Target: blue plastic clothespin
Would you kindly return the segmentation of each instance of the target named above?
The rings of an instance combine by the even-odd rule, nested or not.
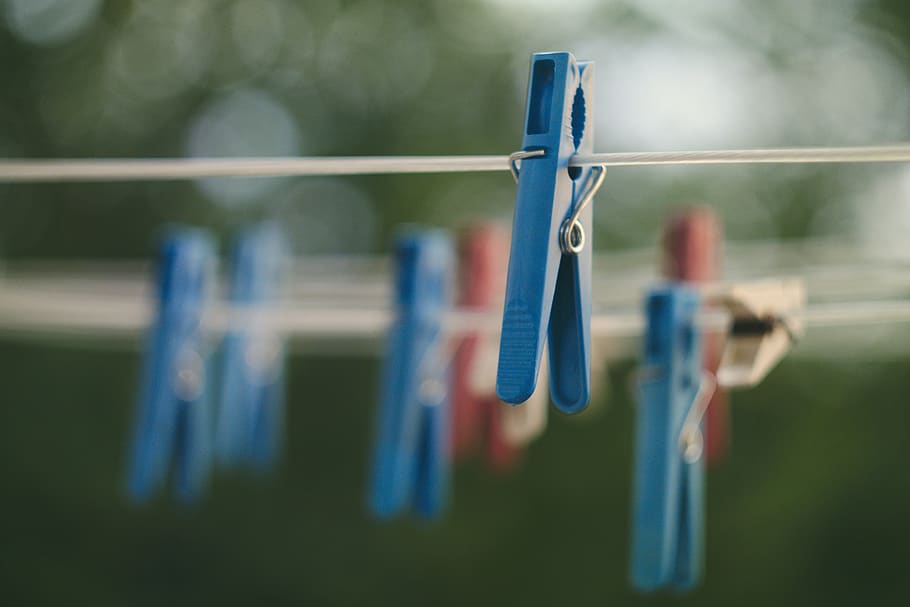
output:
[[[706,378],[702,375],[701,335],[695,320],[700,301],[697,292],[689,287],[672,284],[652,289],[646,300],[647,327],[644,344],[642,377],[640,381],[637,417],[631,562],[631,580],[635,588],[646,592],[666,588],[685,590],[696,586],[702,577],[704,534],[704,464],[701,419],[710,394],[705,391]]]
[[[212,281],[215,260],[213,243],[204,232],[192,230],[174,230],[164,239],[161,250],[157,289],[157,308],[147,343],[143,381],[137,407],[129,487],[130,496],[139,501],[147,499],[164,484],[173,465],[176,495],[183,501],[193,501],[201,495],[207,483],[211,465],[211,410],[207,387],[207,361],[201,324],[202,313]]]
[[[378,517],[389,518],[410,507],[423,517],[432,518],[441,514],[447,498],[449,474],[449,358],[443,327],[444,315],[449,308],[451,285],[454,279],[454,247],[449,235],[439,231],[412,231],[401,234],[396,241],[395,318],[389,332],[387,356],[383,373],[380,408],[377,421],[369,502],[371,511]]]
[[[551,394],[555,405],[567,414],[584,410],[590,398],[591,220],[590,200],[603,178],[603,167],[583,169],[567,166],[572,155],[593,152],[593,62],[578,62],[569,52],[535,53],[532,60],[522,151],[513,155],[513,169],[518,181],[497,379],[497,394],[501,400],[514,404],[525,402],[534,392],[545,342],[549,339]],[[514,163],[521,158],[520,175]]]
[[[284,341],[278,331],[268,325],[268,311],[277,300],[287,266],[286,245],[279,228],[273,224],[262,224],[249,229],[236,241],[232,253],[230,283],[230,300],[232,307],[240,313],[241,322],[227,331],[223,344],[220,404],[215,434],[215,452],[219,464],[228,467],[247,464],[264,470],[273,464],[280,449],[284,410],[284,368],[285,350]]]

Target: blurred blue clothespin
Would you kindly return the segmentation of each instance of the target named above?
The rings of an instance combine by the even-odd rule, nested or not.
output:
[[[497,377],[497,395],[512,405],[524,402],[534,393],[543,350],[549,338],[551,393],[555,405],[567,414],[584,410],[590,398],[591,227],[592,221],[591,200],[604,179],[604,167],[580,168],[567,166],[572,155],[593,152],[593,62],[578,62],[569,52],[535,53],[532,61],[522,150],[512,155],[513,173],[518,182]]]
[[[393,516],[410,507],[426,519],[440,515],[447,499],[449,472],[449,373],[450,359],[443,327],[444,315],[449,308],[451,285],[454,279],[454,247],[449,235],[438,231],[411,231],[400,234],[396,242],[395,318],[389,332],[374,450],[369,503],[374,516],[385,518]]]
[[[210,290],[215,261],[213,244],[204,232],[192,230],[174,230],[164,239],[159,262],[157,292],[157,308],[148,339],[142,385],[136,412],[135,431],[129,485],[129,492],[134,499],[145,500],[164,484],[173,465],[176,493],[181,500],[192,501],[199,497],[207,484],[211,460],[211,411],[207,388],[207,359],[201,323],[203,309]]]
[[[279,331],[269,324],[270,316],[284,282],[287,265],[286,245],[279,228],[273,224],[262,224],[247,230],[236,242],[232,252],[230,282],[230,303],[236,314],[225,336],[222,353],[218,419],[216,425],[215,448],[218,464],[228,467],[247,464],[264,470],[273,464],[280,449],[284,410],[284,341]]]
[[[699,307],[698,292],[679,283],[653,288],[646,300],[647,324],[639,389],[636,438],[631,568],[631,579],[635,588],[646,592],[666,588],[685,590],[696,586],[702,577],[704,534],[704,448],[701,422],[715,385],[714,377],[703,372],[700,331],[696,318]]]

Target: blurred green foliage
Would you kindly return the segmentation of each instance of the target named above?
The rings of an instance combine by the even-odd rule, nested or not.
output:
[[[561,3],[481,2],[177,0],[85,2],[84,23],[51,0],[3,0],[6,27],[0,28],[0,155],[29,157],[178,156],[195,152],[275,154],[276,141],[294,153],[319,155],[507,153],[518,146],[527,57],[534,50],[567,49],[601,64],[598,108],[640,103],[652,113],[599,112],[599,149],[876,142],[908,138],[907,99],[893,95],[910,76],[910,6],[899,0],[695,3],[680,10],[652,1]],[[626,581],[633,410],[626,388],[631,362],[611,369],[609,406],[572,420],[558,415],[515,476],[493,476],[476,463],[458,468],[452,513],[437,525],[375,523],[366,516],[363,491],[378,368],[373,359],[294,356],[290,362],[287,455],[273,479],[218,476],[208,499],[196,509],[182,510],[163,498],[150,507],[131,507],[123,497],[123,474],[139,358],[132,352],[76,349],[54,342],[0,341],[3,394],[0,409],[0,599],[5,604],[396,604],[592,604],[664,601],[634,596]],[[880,358],[841,364],[788,359],[761,387],[735,395],[733,454],[710,478],[707,583],[680,604],[843,604],[898,602],[908,586],[901,559],[910,543],[910,484],[899,456],[910,426],[908,361]],[[182,183],[0,185],[0,251],[4,258],[147,258],[162,224],[180,222],[207,226],[223,237],[260,216],[277,217],[292,229],[299,253],[380,253],[392,228],[403,221],[453,226],[472,216],[508,217],[514,191],[507,174],[354,178],[227,185]],[[795,238],[851,232],[883,170],[879,166],[613,171],[598,207],[598,248],[650,245],[668,208],[698,200],[720,209],[731,238]],[[763,98],[750,95],[728,123],[713,121],[731,99],[713,94],[714,107],[685,104],[686,91],[668,86],[659,102],[638,95],[632,81],[612,80],[639,56],[656,57],[654,48],[698,49],[704,60],[737,58],[731,73],[753,66],[726,87],[734,93],[760,76],[783,85]],[[804,100],[835,79],[860,83]],[[265,128],[262,117],[295,130]],[[724,66],[704,63],[708,76]],[[656,123],[660,142],[647,138]],[[675,118],[680,106],[692,120]],[[675,74],[672,60],[660,74]]]

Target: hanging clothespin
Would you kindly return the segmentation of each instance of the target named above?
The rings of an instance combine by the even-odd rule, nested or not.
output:
[[[410,507],[426,519],[441,515],[447,496],[450,460],[449,379],[450,354],[443,326],[446,311],[450,309],[449,298],[454,275],[454,254],[452,242],[445,233],[437,231],[409,231],[398,236],[395,254],[395,319],[388,335],[388,349],[382,379],[381,400],[377,422],[370,493],[370,508],[377,517],[391,517]]]
[[[803,282],[798,279],[769,280],[733,285],[711,299],[728,311],[732,319],[717,374],[718,384],[727,387],[748,387],[758,384],[786,354],[804,333],[805,327],[803,317],[806,304],[806,291]]]
[[[157,308],[146,348],[143,382],[137,407],[129,486],[131,497],[143,501],[165,483],[173,461],[177,497],[185,501],[193,501],[202,494],[208,479],[211,465],[211,433],[212,419],[207,387],[207,355],[201,323],[203,310],[211,288],[215,263],[214,246],[205,232],[191,230],[179,230],[171,233],[164,239],[159,262],[157,289]]]
[[[571,156],[593,152],[593,62],[579,62],[568,52],[533,54],[522,150],[512,155],[512,169],[518,183],[497,376],[497,393],[503,401],[513,404],[525,402],[534,391],[544,348],[548,341],[552,398],[557,407],[568,414],[581,411],[590,400],[592,215],[590,203],[605,176],[603,167],[583,168],[568,167]]]
[[[506,257],[508,253],[508,236],[496,225],[474,226],[462,234],[459,240],[458,257],[458,307],[466,311],[482,312],[501,301],[504,288]],[[461,458],[475,451],[482,439],[486,420],[486,403],[483,397],[483,377],[477,378],[477,374],[483,370],[483,366],[476,361],[487,363],[490,339],[479,331],[465,333],[459,341],[453,360],[452,391],[453,424],[452,443],[453,453],[456,458]],[[496,284],[502,280],[501,287]]]
[[[701,285],[711,283],[719,279],[722,241],[722,225],[713,210],[708,207],[695,207],[686,209],[671,216],[665,226],[662,241],[662,274],[668,279]],[[728,396],[726,390],[716,389],[706,411],[705,435],[707,464],[711,465],[720,461],[728,453],[730,438],[730,421]],[[713,334],[703,336],[704,368],[716,374],[723,342],[721,336]]]
[[[229,298],[232,308],[239,313],[225,335],[222,353],[222,372],[220,380],[220,402],[215,437],[216,456],[220,464],[228,467],[246,464],[264,470],[274,463],[280,448],[284,411],[284,370],[285,348],[284,340],[277,329],[269,325],[269,315],[278,300],[288,266],[286,245],[279,228],[273,224],[262,224],[249,229],[237,239],[232,252],[230,275]]]
[[[473,452],[482,441],[487,462],[494,470],[507,470],[517,465],[523,446],[543,432],[546,425],[548,400],[545,380],[524,407],[514,408],[503,404],[495,394],[495,372],[499,346],[499,334],[474,331],[461,335],[454,358],[452,382],[453,420],[453,450],[456,457],[463,457]],[[459,243],[459,310],[482,313],[501,306],[504,297],[509,243],[509,233],[498,224],[483,224],[474,226],[463,233]]]
[[[697,291],[680,283],[652,289],[646,300],[647,327],[645,336],[637,413],[631,567],[631,579],[635,588],[646,591],[668,588],[684,590],[697,584],[702,575],[704,536],[704,466],[701,420],[715,385],[712,376],[702,372],[701,334],[697,324],[699,301]]]

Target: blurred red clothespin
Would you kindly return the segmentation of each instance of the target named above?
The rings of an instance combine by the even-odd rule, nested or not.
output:
[[[695,283],[706,283],[716,281],[720,276],[720,265],[722,241],[722,226],[713,211],[705,206],[687,209],[672,216],[665,226],[663,241],[662,272],[667,278]],[[728,396],[725,390],[717,389],[714,393],[707,408],[705,433],[707,460],[709,464],[716,464],[724,458],[729,449],[730,437],[730,426]],[[705,368],[716,374],[723,345],[723,336],[707,335],[705,341]]]
[[[488,464],[495,470],[504,471],[513,468],[520,459],[523,445],[541,430],[546,420],[546,402],[542,406],[544,418],[540,421],[540,404],[529,402],[516,408],[500,402],[495,393],[495,381],[498,352],[498,334],[479,331],[462,336],[455,353],[453,372],[453,429],[452,444],[454,457],[459,459],[475,452],[482,442]],[[486,312],[500,309],[504,298],[509,252],[509,231],[497,224],[480,224],[464,232],[460,240],[459,253],[459,278],[460,282],[459,309]]]

